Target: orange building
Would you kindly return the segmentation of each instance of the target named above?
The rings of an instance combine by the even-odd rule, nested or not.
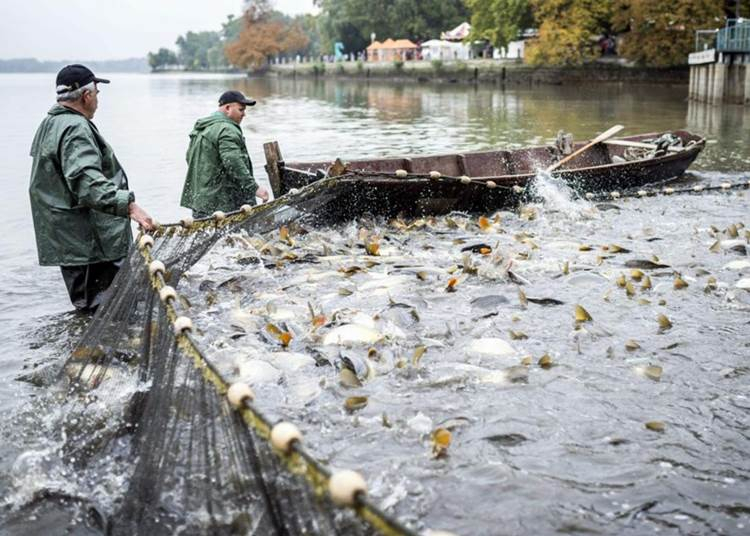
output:
[[[388,38],[384,42],[374,41],[371,45],[366,48],[368,61],[380,61],[378,62],[402,60],[403,61],[415,59],[419,47],[408,39],[401,39],[395,40]]]

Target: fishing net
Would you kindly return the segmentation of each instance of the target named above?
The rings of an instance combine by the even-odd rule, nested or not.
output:
[[[189,328],[175,329],[178,308],[189,312],[191,306],[186,299],[163,292],[166,286],[179,289],[182,276],[223,237],[241,232],[248,234],[262,233],[294,221],[329,219],[335,204],[351,195],[351,184],[326,182],[307,189],[291,202],[277,202],[213,219],[168,226],[156,233],[153,247],[148,239],[132,252],[111,287],[111,295],[64,366],[64,380],[68,386],[63,413],[64,461],[78,469],[87,469],[92,485],[101,487],[116,498],[104,523],[112,534],[206,533],[227,534],[401,534],[411,532],[370,504],[364,494],[356,494],[349,512],[334,505],[327,490],[331,473],[308,453],[297,440],[284,452],[269,443],[273,423],[247,398],[236,410],[227,401],[228,378],[218,372],[194,342]],[[114,483],[103,467],[113,461],[126,470]],[[163,263],[163,269],[150,263],[153,258]],[[355,211],[358,203],[350,199],[349,206]],[[367,195],[360,202],[369,203]]]
[[[164,226],[150,236],[142,236],[112,285],[110,296],[65,364],[61,378],[61,434],[63,460],[96,495],[110,497],[108,504],[100,509],[101,526],[110,534],[410,534],[425,527],[396,498],[381,508],[368,498],[354,474],[329,470],[321,460],[357,460],[356,452],[336,457],[336,449],[346,450],[347,438],[337,441],[326,422],[304,409],[305,397],[292,398],[296,415],[305,415],[309,426],[331,441],[327,446],[314,437],[285,441],[282,432],[294,439],[298,430],[276,425],[289,417],[284,400],[259,387],[256,399],[243,391],[231,402],[226,395],[236,380],[262,374],[261,362],[249,358],[246,368],[226,357],[243,351],[250,356],[264,352],[264,342],[285,350],[297,332],[279,311],[259,301],[262,292],[249,293],[246,285],[263,283],[251,274],[287,269],[314,261],[304,247],[292,247],[318,225],[345,225],[353,218],[441,213],[468,207],[497,208],[515,203],[524,193],[516,189],[464,181],[449,177],[400,178],[360,173],[337,179],[325,179],[264,205],[206,219]],[[471,265],[470,253],[488,257],[495,245],[468,244],[462,268],[439,291],[450,294],[463,278],[483,268]],[[369,372],[354,354],[337,353],[342,381],[356,386]],[[432,457],[439,457],[450,444],[450,427],[466,424],[457,421],[431,432]],[[278,321],[260,324],[243,317],[223,322],[232,307],[240,312],[265,307],[265,313]],[[381,297],[393,312],[414,323],[414,309],[387,296]],[[409,347],[408,363],[397,363],[410,377],[427,347]],[[496,374],[511,382],[526,381],[528,367],[515,366]],[[376,257],[379,245],[365,233],[353,232],[366,255]],[[461,215],[428,232],[440,234],[467,224]],[[311,331],[331,320],[310,305]],[[312,351],[316,366],[327,367],[333,362],[329,353]],[[239,244],[243,253],[227,261],[222,248]],[[367,400],[350,396],[345,406],[352,411]],[[406,224],[397,216],[395,229],[414,229],[427,223]],[[295,282],[281,291],[304,294],[303,285]],[[350,276],[363,268],[358,265],[341,268]],[[501,265],[494,268],[511,280],[514,274]],[[367,477],[383,481],[371,465]],[[195,269],[200,273],[221,274],[214,278],[194,276]],[[378,350],[371,348],[368,358],[379,359]],[[318,256],[331,255],[324,243]],[[429,274],[417,271],[416,279],[429,278]],[[718,190],[746,185],[716,185]],[[478,227],[494,225],[480,218]],[[330,330],[345,338],[351,334]],[[512,434],[501,441],[516,441]],[[652,195],[642,190],[634,196]],[[390,426],[384,414],[382,426]]]

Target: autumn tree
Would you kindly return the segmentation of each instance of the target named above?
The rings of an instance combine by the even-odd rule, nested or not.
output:
[[[686,64],[689,53],[694,49],[695,30],[714,28],[723,26],[724,2],[720,0],[672,0],[668,10],[661,3],[650,0],[616,0],[613,26],[616,31],[623,32],[619,54],[641,65],[660,66],[670,66]]]
[[[509,42],[517,39],[523,29],[531,27],[534,21],[529,0],[464,0],[471,13],[471,20],[472,28],[471,39],[479,39],[486,40],[497,48],[506,48]]]
[[[278,18],[266,0],[256,0],[248,3],[243,19],[243,27],[236,39],[225,46],[225,54],[228,60],[236,67],[258,69],[267,64],[273,56],[286,53],[291,53],[303,50],[309,44],[309,39],[305,34],[299,24],[286,22],[283,18]]]
[[[579,65],[599,57],[598,38],[609,30],[614,0],[530,0],[535,18],[539,26],[539,38],[530,43],[525,56],[528,63],[535,64],[558,65]]]

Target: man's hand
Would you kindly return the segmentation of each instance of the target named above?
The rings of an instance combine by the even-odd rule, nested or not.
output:
[[[269,194],[267,190],[263,187],[259,186],[257,190],[256,191],[255,196],[259,198],[264,202],[267,202],[269,198]]]
[[[146,231],[152,231],[155,227],[153,219],[138,205],[135,202],[131,202],[128,206],[128,214],[130,218],[134,221],[142,228]]]

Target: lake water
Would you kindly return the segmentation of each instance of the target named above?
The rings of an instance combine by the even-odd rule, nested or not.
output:
[[[243,128],[257,175],[264,180],[262,142],[278,139],[286,161],[420,153],[454,152],[545,143],[564,128],[578,140],[589,138],[617,123],[625,125],[627,134],[684,129],[707,136],[710,144],[690,169],[699,180],[746,179],[750,173],[750,108],[728,106],[722,108],[688,103],[686,86],[593,85],[589,87],[556,87],[512,88],[262,79],[193,75],[110,75],[112,84],[101,87],[100,106],[95,122],[124,165],[140,204],[160,221],[173,221],[188,213],[178,202],[186,166],[184,158],[189,132],[195,119],[213,111],[218,94],[231,87],[259,100],[257,106],[249,110]],[[58,268],[38,267],[28,199],[29,148],[35,129],[52,103],[53,74],[29,75],[0,75],[0,110],[6,126],[0,133],[0,176],[5,194],[0,199],[0,273],[3,282],[0,291],[0,408],[3,437],[9,437],[8,431],[35,425],[14,419],[16,409],[39,394],[34,387],[14,379],[38,364],[61,358],[84,326],[82,319],[66,313],[71,309]],[[746,197],[743,205],[716,203],[707,197],[705,203],[687,204],[669,220],[672,227],[706,226],[723,218],[748,224]],[[729,481],[747,484],[750,474],[746,460],[749,439],[738,430],[747,426],[747,398],[729,414],[739,425],[725,447],[734,449]],[[739,501],[728,505],[730,519],[715,523],[709,518],[700,530],[742,531],[750,506]],[[748,311],[740,309],[731,313],[736,321],[725,349],[743,348],[746,355],[748,338],[736,325],[747,325]],[[5,443],[0,448],[0,489],[7,488],[9,469],[22,447]],[[669,210],[670,201],[651,200],[646,213],[653,218]],[[672,387],[688,391],[706,386],[687,378]],[[582,234],[573,240],[582,240],[587,227],[569,224],[565,232]],[[639,217],[630,213],[627,225],[636,225]],[[707,447],[704,455],[722,457]]]

